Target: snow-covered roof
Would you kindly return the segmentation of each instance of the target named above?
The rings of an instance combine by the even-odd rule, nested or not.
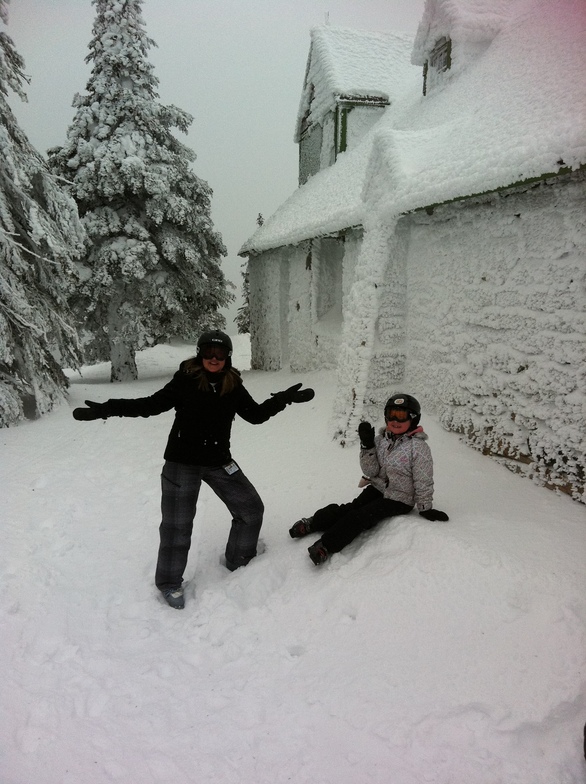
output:
[[[354,150],[340,155],[335,165],[317,174],[296,191],[243,246],[240,253],[257,252],[334,232],[363,222],[366,215],[387,219],[421,207],[484,192],[556,171],[563,167],[575,169],[586,162],[586,83],[583,76],[586,45],[586,17],[583,0],[508,0],[508,17],[486,50],[464,70],[423,97],[420,81],[406,80],[404,92]],[[442,0],[428,0],[428,6]]]
[[[321,122],[325,114],[332,109],[340,96],[347,98],[373,98],[391,102],[401,91],[405,77],[411,69],[410,56],[413,45],[413,35],[405,33],[380,33],[324,26],[311,29],[311,41],[305,79],[298,113],[295,140],[298,141],[303,117],[309,108],[313,122]]]

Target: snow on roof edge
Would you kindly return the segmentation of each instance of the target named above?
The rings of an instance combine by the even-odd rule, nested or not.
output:
[[[376,125],[355,149],[341,154],[335,164],[317,173],[295,191],[249,238],[238,251],[238,255],[261,252],[283,245],[295,245],[314,236],[325,236],[362,223],[364,205],[361,197],[363,178],[375,133]]]

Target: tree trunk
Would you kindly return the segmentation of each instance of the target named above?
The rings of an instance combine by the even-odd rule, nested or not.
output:
[[[120,307],[123,301],[123,291],[119,291],[112,297],[108,310],[108,327],[111,367],[111,382],[123,382],[136,380],[138,376],[134,347],[125,341],[121,336],[124,332],[123,325],[120,315]]]
[[[134,349],[118,341],[110,341],[111,375],[111,382],[122,382],[136,380],[138,375]]]

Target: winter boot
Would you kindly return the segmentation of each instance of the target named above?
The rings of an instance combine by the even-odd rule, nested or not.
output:
[[[311,559],[315,565],[319,565],[325,562],[328,558],[329,554],[321,539],[320,539],[308,548],[308,552]]]
[[[178,585],[178,587],[166,589],[162,591],[165,601],[172,607],[176,609],[183,609],[185,605],[184,598],[184,592],[182,587]]]
[[[297,522],[289,529],[289,533],[292,538],[301,538],[311,533],[311,525],[312,517],[308,518],[302,518]]]

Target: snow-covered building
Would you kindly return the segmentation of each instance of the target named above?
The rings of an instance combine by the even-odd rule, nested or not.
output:
[[[353,441],[360,418],[380,419],[382,402],[396,389],[411,392],[450,429],[462,433],[468,442],[511,467],[584,500],[586,393],[586,83],[583,77],[586,42],[586,7],[582,0],[428,0],[416,36],[367,33],[323,27],[312,30],[307,72],[295,132],[300,151],[300,187],[248,240],[239,252],[249,258],[253,367],[271,370],[290,364],[291,369],[336,368],[338,385],[332,430],[341,442]]]

